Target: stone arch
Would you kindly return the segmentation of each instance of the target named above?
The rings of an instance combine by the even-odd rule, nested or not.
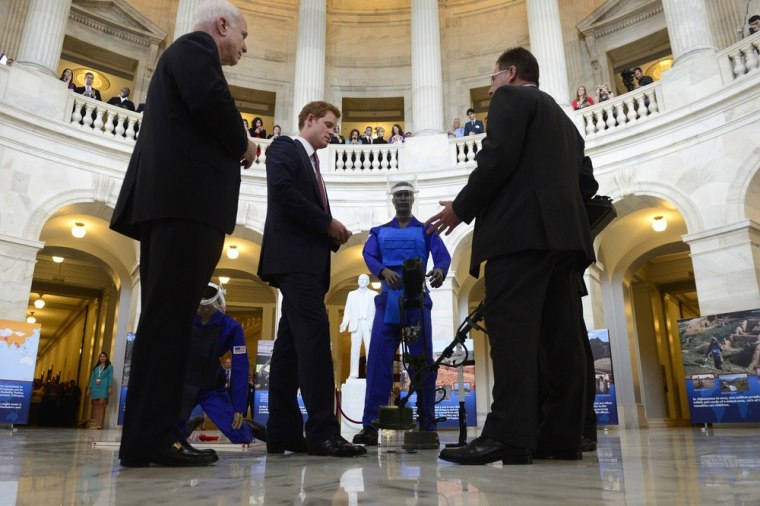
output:
[[[728,223],[732,223],[748,219],[756,223],[760,223],[760,148],[755,147],[741,162],[735,178],[729,187],[726,200],[726,219]]]

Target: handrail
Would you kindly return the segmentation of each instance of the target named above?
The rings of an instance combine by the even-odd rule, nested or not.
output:
[[[619,96],[579,110],[575,111],[574,115],[583,119],[583,128],[586,139],[621,129],[638,123],[645,119],[658,115],[664,110],[661,106],[661,85],[658,81]]]

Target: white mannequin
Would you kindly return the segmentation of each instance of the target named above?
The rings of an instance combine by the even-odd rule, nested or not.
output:
[[[368,288],[369,282],[369,275],[361,274],[358,279],[359,288],[349,293],[347,298],[343,320],[340,326],[340,332],[344,332],[347,328],[351,333],[350,378],[354,379],[358,378],[359,362],[362,340],[364,343],[365,351],[368,355],[372,326],[375,314],[374,297],[379,294],[375,291]]]

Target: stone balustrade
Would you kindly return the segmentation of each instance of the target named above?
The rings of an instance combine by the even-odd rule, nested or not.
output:
[[[719,52],[717,55],[724,83],[729,83],[735,80],[740,79],[752,73],[757,71],[760,66],[760,32],[746,38]]]
[[[479,134],[477,135],[471,135],[466,137],[454,138],[449,139],[450,147],[450,158],[452,167],[461,168],[473,168],[476,166],[475,155],[482,147],[482,142],[487,134]]]
[[[582,117],[585,137],[589,138],[615,131],[636,124],[645,119],[658,115],[661,111],[660,105],[661,87],[660,83],[656,82],[598,104],[575,111],[576,115]]]
[[[251,169],[260,169],[265,170],[266,156],[266,151],[273,140],[271,139],[253,138],[249,136],[249,139],[255,143],[257,148],[257,154],[251,167]]]
[[[403,148],[404,144],[392,144],[352,145],[330,144],[326,155],[327,165],[322,165],[324,172],[343,173],[376,173],[397,171],[399,167],[399,155]]]
[[[93,132],[99,135],[131,144],[134,144],[137,138],[140,124],[142,120],[142,113],[133,112],[103,102],[88,98],[69,90],[66,110],[71,115],[64,119],[73,126],[87,132]]]

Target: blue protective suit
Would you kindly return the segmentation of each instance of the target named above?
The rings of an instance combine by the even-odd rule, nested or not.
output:
[[[185,424],[194,406],[198,404],[224,435],[233,443],[250,443],[253,439],[253,434],[249,425],[245,423],[235,430],[231,428],[235,411],[246,414],[247,406],[249,362],[243,330],[240,324],[229,316],[217,310],[206,324],[202,324],[198,314],[194,318],[194,326],[184,390],[180,423],[182,432],[186,433]],[[230,389],[229,394],[225,387],[225,377],[218,358],[232,351]]]
[[[400,344],[400,319],[398,300],[403,294],[403,289],[393,290],[383,279],[381,293],[375,298],[376,310],[367,362],[367,377],[364,412],[362,422],[364,427],[372,427],[372,421],[378,418],[379,406],[388,404],[392,383],[393,357]],[[382,269],[389,268],[400,275],[404,260],[419,257],[426,266],[429,255],[433,257],[433,268],[442,269],[445,278],[451,262],[450,256],[441,238],[435,234],[425,234],[425,225],[413,217],[407,227],[401,229],[396,218],[384,225],[372,228],[363,250],[365,262],[370,271],[379,279]],[[432,363],[431,301],[426,285],[423,306],[425,336],[408,346],[412,356],[422,356],[424,343],[427,364]],[[435,419],[434,410],[436,373],[431,373],[424,381],[421,392],[425,411],[421,428],[427,430],[435,430]],[[405,324],[411,326],[420,322],[419,308],[406,309]],[[410,370],[410,377],[414,377],[415,371]]]

